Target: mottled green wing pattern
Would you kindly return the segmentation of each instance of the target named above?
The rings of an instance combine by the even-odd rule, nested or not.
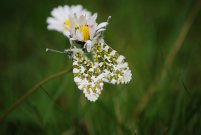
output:
[[[86,97],[91,101],[96,101],[98,98],[103,88],[103,75],[98,67],[84,55],[84,53],[81,49],[77,49],[73,50],[71,48],[71,50],[73,54],[73,68],[74,80],[80,90],[82,90]]]
[[[101,93],[103,89],[104,82],[115,84],[128,83],[131,79],[132,75],[124,56],[121,55],[106,44],[104,43],[98,43],[92,48],[93,60],[93,61],[89,60],[82,50],[77,48],[67,50],[68,53],[73,60],[73,68],[74,80],[80,90],[82,90],[86,97],[91,101],[96,101]]]
[[[114,84],[128,83],[131,80],[132,76],[132,75],[124,56],[120,55],[120,54],[105,43],[99,43],[95,45],[94,46],[92,49],[94,64],[98,66],[103,74],[104,74],[104,79],[103,77],[104,82],[106,82]]]

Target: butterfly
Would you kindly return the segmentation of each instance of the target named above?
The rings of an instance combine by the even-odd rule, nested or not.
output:
[[[132,76],[131,71],[129,68],[124,56],[119,54],[116,50],[113,49],[104,42],[99,42],[93,47],[91,51],[93,60],[91,60],[86,56],[84,50],[83,52],[83,48],[81,49],[76,49],[78,48],[68,51],[74,54],[70,57],[72,57],[73,63],[73,68],[74,80],[79,89],[83,91],[88,100],[92,101],[96,101],[101,93],[103,89],[104,82],[114,84],[120,84],[127,83],[131,80]]]
[[[103,89],[104,83],[118,84],[127,83],[131,80],[132,76],[132,75],[124,56],[119,54],[116,50],[113,49],[105,43],[103,42],[98,42],[92,49],[91,54],[92,52],[92,57],[93,59],[91,60],[85,55],[84,48],[76,48],[76,47],[69,49],[63,51],[65,52],[60,52],[66,54],[72,59],[73,63],[73,70],[74,80],[79,89],[84,93],[86,98],[91,101],[96,101],[101,93]],[[46,51],[52,50],[50,51],[54,51],[56,50],[50,49]]]

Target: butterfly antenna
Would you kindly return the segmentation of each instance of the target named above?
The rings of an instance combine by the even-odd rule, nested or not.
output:
[[[111,18],[111,16],[109,16],[107,20],[108,24],[109,22],[109,21]]]
[[[111,18],[111,16],[109,16],[107,20],[108,25]],[[107,26],[106,24],[105,29]]]
[[[65,53],[65,52],[60,51],[48,48],[46,48],[46,52],[50,51],[53,52],[61,53]]]
[[[50,51],[53,52],[60,53],[68,55],[68,56],[71,60],[73,57],[73,52],[71,51],[68,50],[70,49],[65,49],[63,52],[61,51],[56,50],[48,48],[46,48],[46,52]]]
[[[107,20],[108,25],[109,23],[109,19],[110,21],[111,17],[110,15]],[[102,37],[103,36],[104,32],[103,30],[101,33]],[[103,28],[106,29],[107,25]]]

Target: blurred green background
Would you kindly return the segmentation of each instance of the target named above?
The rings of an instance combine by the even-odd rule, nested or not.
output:
[[[0,123],[0,135],[7,135],[73,135],[77,134],[86,135],[173,135],[201,135],[201,14],[198,5],[197,0],[157,0],[153,1],[137,0],[60,0],[34,0],[28,1],[24,0],[18,1],[13,1],[1,0],[0,5],[1,16],[0,29],[0,116],[20,97],[26,93],[31,87],[47,77],[58,72],[72,67],[72,63],[67,56],[54,53],[45,53],[46,47],[61,50],[69,47],[69,41],[60,33],[53,31],[48,31],[46,20],[50,15],[51,10],[59,5],[64,5],[81,4],[90,11],[99,13],[98,22],[105,21],[108,16],[113,16],[105,34],[105,39],[108,44],[126,57],[134,77],[130,83],[125,85],[117,85],[105,84],[104,89],[98,101],[94,103],[88,101],[74,83],[72,73],[70,72],[62,76],[43,85],[44,89],[40,88],[11,113],[8,116],[4,121]],[[183,33],[185,38],[179,38]],[[181,48],[175,49],[180,44]]]

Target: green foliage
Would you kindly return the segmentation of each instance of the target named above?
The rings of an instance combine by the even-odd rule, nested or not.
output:
[[[57,79],[50,81],[26,100],[3,121],[0,126],[0,134],[5,135],[14,134],[18,135],[46,134],[51,135],[60,134],[64,135],[77,134],[85,135],[89,134],[104,135],[122,134],[131,135],[182,135],[186,134],[191,135],[201,135],[201,87],[200,83],[201,79],[201,66],[200,61],[201,53],[201,13],[197,15],[180,49],[169,68],[163,80],[160,77],[164,67],[164,63],[175,44],[183,26],[195,5],[196,1],[181,0],[177,1],[173,0],[159,1],[123,0],[116,1],[114,0],[89,1],[67,0],[53,1],[48,0],[16,1],[11,1],[1,0],[0,45],[1,43],[0,56],[0,88],[1,92],[0,97],[0,116],[11,105],[29,89],[34,85],[48,76],[64,69],[72,67],[72,62],[67,56],[53,53],[46,53],[45,48],[54,48],[58,50],[62,50],[69,47],[69,42],[63,35],[57,32],[47,30],[47,25],[46,20],[53,8],[59,5],[68,4],[81,4],[88,9],[99,14],[98,22],[105,21],[109,15],[113,16],[105,34],[105,38],[107,43],[121,54],[125,55],[134,76],[131,82],[125,85],[116,85],[106,84],[102,93],[97,102],[93,103],[88,101],[74,83],[73,76],[71,72]],[[142,106],[146,99],[147,103],[141,111],[138,108]],[[151,88],[154,92],[149,94]]]

